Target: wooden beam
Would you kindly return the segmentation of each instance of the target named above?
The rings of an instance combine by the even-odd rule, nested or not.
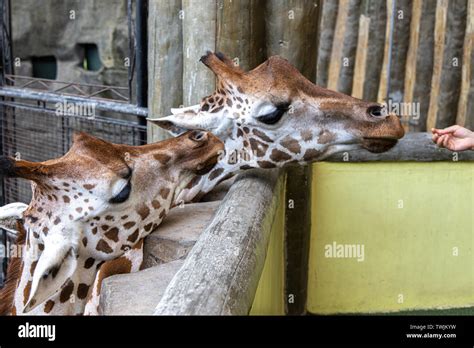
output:
[[[431,89],[431,83],[433,71],[434,51],[434,34],[436,7],[431,1],[422,0],[421,16],[419,20],[419,25],[418,44],[416,58],[416,65],[413,90],[412,101],[418,103],[419,107],[419,118],[412,121],[411,128],[412,131],[427,131],[426,123],[429,108]]]
[[[390,47],[390,38],[391,22],[393,10],[393,0],[387,0],[387,10],[385,34],[384,52],[384,56],[382,66],[377,99],[378,103],[383,103],[387,101],[386,99],[387,95],[388,87],[388,76],[389,72],[387,71],[389,63]]]
[[[370,52],[366,57],[366,68],[364,80],[364,87],[363,100],[376,101],[377,99],[381,75],[383,61],[384,57],[386,24],[387,18],[387,5],[385,1],[380,1],[364,0],[361,6],[362,9],[367,9],[366,14],[370,19],[368,44],[367,45],[367,52]]]
[[[458,112],[456,120],[456,124],[463,126],[474,127],[474,114],[472,114],[474,109],[470,109],[471,113],[468,113],[468,104],[474,97],[474,86],[472,83],[472,62],[474,42],[474,0],[468,0],[468,5],[467,22],[463,48],[462,71],[461,88],[458,106]]]
[[[431,134],[422,132],[420,133],[408,133],[398,143],[395,147],[388,151],[383,153],[375,154],[363,149],[354,150],[347,153],[340,153],[331,156],[324,161],[337,162],[362,162],[385,161],[394,161],[398,162],[411,161],[423,162],[442,161],[474,161],[474,151],[452,152],[446,149],[440,148],[431,141]]]
[[[182,22],[183,28],[183,72],[182,76],[183,92],[183,103],[185,106],[198,104],[204,96],[210,95],[215,89],[215,77],[211,70],[205,67],[199,60],[208,50],[215,51],[216,45],[216,35],[217,5],[215,0],[202,0],[198,1],[190,0],[182,0],[183,15],[184,15]]]
[[[319,37],[319,43],[317,61],[317,75],[316,84],[323,87],[327,87],[328,82],[329,68],[331,60],[337,16],[339,0],[325,0],[321,2],[320,14]]]
[[[431,90],[429,107],[427,121],[427,128],[428,130],[436,126],[437,122],[438,106],[438,102],[442,71],[444,54],[446,26],[448,5],[448,0],[437,0],[434,39],[434,52],[433,73],[431,83]]]
[[[266,6],[266,19],[267,55],[273,55],[278,54],[289,60],[305,77],[314,82],[316,78],[317,42],[314,38],[318,38],[318,25],[317,21],[320,3],[316,1],[308,1],[292,0],[290,1],[267,1]],[[286,210],[285,218],[286,252],[286,271],[285,278],[287,296],[292,295],[295,300],[291,302],[286,301],[288,314],[300,314],[305,311],[307,271],[307,263],[309,248],[309,238],[311,226],[311,166],[305,167],[295,167],[287,169],[287,178],[286,195],[287,201],[292,201],[294,207]]]
[[[445,36],[445,45],[437,105],[436,128],[442,128],[455,124],[461,88],[463,56],[463,45],[465,37],[467,10],[467,0],[451,0],[448,4],[446,33]]]
[[[264,32],[264,27],[260,24],[264,23],[263,1],[255,0],[241,0],[237,1],[221,0],[217,0],[217,22],[216,45],[216,50],[221,51],[232,59],[245,71],[249,70],[264,61],[265,46],[264,41],[265,37]]]
[[[177,107],[182,104],[182,83],[181,79],[183,66],[182,45],[182,37],[181,0],[175,0],[165,1],[157,0],[149,0],[148,32],[148,107],[150,116],[168,116],[171,107]],[[162,140],[169,137],[168,133],[160,127],[154,125],[148,122],[148,142],[152,142]]]
[[[166,290],[155,311],[155,315],[247,315],[252,305],[265,260],[270,233],[277,205],[284,192],[284,176],[277,170],[249,170],[237,178],[219,208],[213,220],[200,237],[188,256],[183,266],[177,273]]]
[[[414,0],[412,4],[412,15],[410,25],[410,36],[408,49],[406,63],[405,74],[404,79],[405,83],[404,88],[404,94],[403,98],[405,103],[413,103],[414,99],[413,97],[416,80],[417,59],[419,42],[420,22],[422,12],[423,0]],[[412,115],[402,115],[403,123],[405,130],[408,131],[409,117]]]
[[[333,90],[338,90],[338,83],[341,69],[343,54],[344,38],[346,30],[346,26],[350,2],[349,0],[340,0],[337,15],[335,31],[334,36],[331,53],[331,57],[329,67],[329,72],[328,77],[327,88]]]
[[[359,30],[358,35],[356,56],[352,90],[352,96],[361,99],[363,98],[365,77],[366,75],[367,51],[369,34],[370,22],[370,18],[362,14],[359,21]]]

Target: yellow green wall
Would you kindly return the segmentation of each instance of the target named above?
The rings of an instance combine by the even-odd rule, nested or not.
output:
[[[285,185],[281,185],[279,196],[279,200],[272,227],[266,259],[253,304],[250,313],[252,315],[285,315],[284,290],[285,284],[284,269],[285,261],[284,257],[285,253],[284,248],[285,212],[286,203],[285,202],[285,194],[284,189]]]
[[[474,222],[474,163],[439,162],[434,163],[319,163],[313,166],[313,193],[312,229],[310,249],[307,310],[312,313],[328,314],[335,313],[362,313],[438,308],[466,307],[474,305]],[[359,262],[350,258],[325,258],[325,245],[335,242],[342,244],[364,244],[365,261]]]

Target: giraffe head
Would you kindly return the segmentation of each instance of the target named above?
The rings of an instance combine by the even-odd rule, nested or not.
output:
[[[305,163],[323,159],[333,153],[362,147],[372,152],[381,152],[390,150],[405,133],[397,116],[388,114],[382,105],[357,99],[346,95],[316,86],[299,73],[288,61],[277,56],[272,57],[252,71],[245,72],[234,66],[233,62],[222,54],[209,52],[200,60],[217,75],[218,87],[214,94],[204,98],[199,105],[186,108],[172,110],[173,116],[150,120],[175,135],[190,129],[203,129],[210,130],[225,142],[228,162],[236,158],[235,151],[240,155],[238,166],[249,167],[276,167],[295,162]]]
[[[101,262],[113,259],[120,256],[157,227],[172,205],[174,197],[194,176],[208,172],[216,163],[224,144],[220,140],[208,132],[195,130],[186,133],[179,137],[153,144],[138,146],[130,146],[113,144],[83,133],[76,134],[72,147],[63,157],[43,162],[31,162],[9,158],[1,158],[0,167],[5,176],[25,178],[32,181],[33,196],[29,205],[23,214],[24,226],[27,235],[21,275],[14,302],[17,313],[48,313],[54,308],[53,314],[80,314],[83,310],[90,285]],[[75,301],[69,301],[71,296],[75,296]]]

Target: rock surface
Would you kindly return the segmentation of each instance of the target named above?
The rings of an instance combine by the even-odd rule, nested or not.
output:
[[[188,204],[172,209],[159,228],[145,239],[144,252],[144,269],[172,261],[185,258],[207,225],[212,219],[217,208],[222,201],[212,201],[214,202],[196,203]]]
[[[184,260],[178,260],[160,265],[134,273],[128,274],[115,275],[105,279],[102,285],[101,297],[99,307],[99,313],[106,315],[152,315],[155,309],[170,281],[183,264]]]

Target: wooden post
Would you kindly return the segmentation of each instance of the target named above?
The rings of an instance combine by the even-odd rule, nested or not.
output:
[[[163,1],[159,0],[149,0],[148,33],[148,100],[149,116],[167,116],[170,112],[170,107],[176,107],[182,104],[182,83],[181,79],[182,73],[182,25],[181,0],[175,0]],[[162,140],[169,137],[166,131],[148,122],[148,142],[152,142]]]
[[[266,9],[266,22],[267,52],[268,56],[277,54],[283,56],[293,64],[308,78],[314,82],[316,77],[317,49],[317,36],[318,24],[315,19],[318,18],[319,3],[312,1],[268,1]],[[286,296],[293,295],[294,303],[287,303],[287,314],[300,314],[305,311],[309,241],[311,226],[311,166],[303,167],[287,168],[286,201],[293,200],[293,209],[286,207],[286,221],[285,225],[286,233],[286,255],[287,259],[286,270]]]
[[[387,70],[389,65],[390,45],[390,37],[391,23],[393,11],[393,0],[387,0],[387,15],[385,33],[384,56],[383,61],[380,80],[379,84],[377,101],[380,103],[386,102],[386,98],[388,89],[388,83],[389,79]]]
[[[387,17],[387,5],[385,1],[376,1],[364,0],[361,7],[364,11],[367,7],[367,14],[370,19],[368,44],[367,45],[366,69],[365,70],[363,100],[376,101],[378,93],[384,56],[385,38],[385,32]]]
[[[430,97],[430,107],[428,117],[428,128],[434,127],[443,128],[451,125],[455,123],[461,83],[462,69],[463,45],[466,22],[466,1],[462,0],[447,1],[439,0],[438,2],[435,31],[435,60],[432,84],[432,93]]]
[[[466,31],[464,41],[464,48],[462,66],[462,70],[461,89],[458,106],[458,112],[456,122],[456,124],[464,126],[470,129],[474,129],[474,76],[472,69],[474,65],[474,0],[468,0],[468,6]]]
[[[413,97],[416,80],[417,58],[418,54],[419,40],[419,35],[420,29],[423,0],[414,0],[412,4],[412,17],[410,25],[410,37],[408,51],[407,56],[405,73],[404,98],[404,103],[414,103]],[[408,119],[405,119],[405,125],[407,125],[409,121]],[[408,127],[405,127],[405,130],[408,130]]]
[[[264,2],[261,0],[242,0],[236,1],[222,0],[218,0],[217,5],[217,22],[216,45],[216,50],[222,52],[232,59],[245,71],[253,68],[265,60],[265,50],[264,13],[263,8]]]
[[[328,80],[327,87],[332,90],[337,90],[341,67],[342,60],[343,56],[342,53],[344,42],[344,37],[346,30],[347,19],[349,8],[349,0],[342,0],[339,2],[339,6],[337,14],[336,24],[332,46],[330,63],[329,66]]]
[[[213,73],[202,64],[199,60],[208,50],[215,51],[216,43],[216,27],[217,5],[215,0],[202,0],[198,1],[190,0],[182,0],[184,18],[183,19],[183,72],[182,76],[183,90],[183,104],[187,106],[197,104],[201,101],[202,98],[214,92],[215,88],[215,78]]]
[[[319,37],[319,43],[317,61],[317,75],[316,84],[323,87],[327,87],[328,83],[330,60],[331,62],[332,49],[335,32],[339,0],[326,0],[321,2],[320,14]]]
[[[414,74],[410,77],[414,80],[413,93],[410,97],[410,91],[404,93],[408,102],[411,96],[411,101],[419,103],[420,109],[419,118],[412,120],[411,129],[414,131],[426,131],[426,123],[429,107],[431,88],[431,82],[433,71],[434,49],[434,32],[436,8],[431,1],[422,0],[421,11],[418,28],[418,46],[416,50],[416,64]],[[420,10],[414,8],[413,9],[414,16],[419,14],[414,13]],[[414,64],[409,57],[408,62]],[[407,72],[407,78],[409,73]]]
[[[361,14],[359,21],[359,30],[357,44],[356,56],[352,90],[352,96],[361,99],[363,98],[364,86],[366,72],[367,50],[369,34],[370,22],[370,17],[368,17],[364,14]]]

